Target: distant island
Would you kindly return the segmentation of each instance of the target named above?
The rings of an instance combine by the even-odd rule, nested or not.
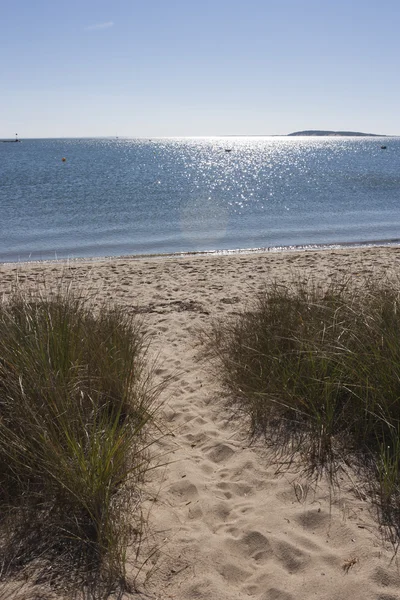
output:
[[[387,137],[384,135],[369,133],[358,132],[348,131],[341,131],[319,130],[306,130],[304,131],[300,131],[287,134],[289,136],[351,136],[364,137],[368,136],[379,137]]]

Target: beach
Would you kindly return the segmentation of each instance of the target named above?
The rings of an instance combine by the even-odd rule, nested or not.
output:
[[[199,330],[207,331],[212,322],[248,308],[255,296],[272,280],[285,284],[294,277],[306,280],[315,277],[323,281],[343,276],[358,280],[388,276],[398,277],[400,273],[400,248],[389,246],[302,252],[271,252],[217,256],[185,255],[181,256],[131,257],[61,262],[0,264],[0,293],[6,298],[17,285],[28,288],[42,285],[49,290],[61,280],[75,291],[81,290],[100,304],[104,300],[115,302],[143,318],[151,345],[151,355],[157,362],[156,375],[159,380],[168,379],[161,410],[163,436],[154,451],[159,467],[150,472],[144,491],[143,511],[148,522],[148,533],[141,552],[143,566],[139,578],[140,598],[156,600],[241,600],[248,597],[257,600],[359,599],[392,600],[400,598],[400,577],[394,548],[380,530],[372,505],[354,473],[344,467],[338,477],[338,486],[332,489],[324,479],[315,482],[307,479],[297,464],[289,464],[284,455],[275,456],[258,440],[251,442],[247,435],[246,423],[233,420],[225,409],[209,363],[198,359],[202,346]]]

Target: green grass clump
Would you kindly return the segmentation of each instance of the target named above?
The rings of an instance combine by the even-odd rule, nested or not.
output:
[[[337,458],[353,459],[373,470],[382,509],[400,527],[400,288],[389,282],[368,282],[355,286],[343,281],[327,285],[292,283],[286,286],[273,283],[258,298],[254,309],[214,326],[210,347],[220,366],[219,373],[231,404],[250,418],[252,433],[275,437],[279,444],[285,443],[301,451],[314,466],[331,466]]]
[[[127,512],[138,500],[138,485],[148,465],[146,427],[154,413],[157,393],[146,370],[146,341],[140,324],[124,314],[122,309],[104,306],[95,310],[81,298],[62,292],[46,297],[16,295],[0,305],[0,499],[2,509],[0,523],[2,560],[9,570],[45,560],[51,561],[52,577],[57,571],[71,580],[73,571],[114,581],[123,579],[126,547],[139,523],[139,511],[130,515],[132,527],[128,525]]]

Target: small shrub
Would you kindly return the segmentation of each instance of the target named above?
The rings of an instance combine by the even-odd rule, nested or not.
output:
[[[230,321],[217,324],[211,334],[209,347],[212,355],[218,359],[219,375],[228,394],[228,402],[249,417],[253,434],[274,435],[279,443],[289,443],[292,448],[300,449],[313,466],[331,465],[338,456],[355,457],[366,466],[373,466],[382,508],[385,513],[395,514],[400,504],[400,314],[399,310],[400,290],[390,282],[366,282],[356,287],[343,280],[326,286],[311,282],[304,284],[294,282],[287,286],[274,284],[258,297],[255,308]]]
[[[81,298],[60,292],[47,297],[17,295],[0,305],[0,500],[2,508],[3,558],[9,569],[24,567],[33,560],[51,560],[54,574],[59,564],[61,573],[71,578],[71,569],[76,568],[79,573],[94,573],[111,581],[123,580],[126,546],[133,533],[126,519],[127,509],[137,502],[139,483],[148,465],[146,427],[153,416],[156,405],[157,391],[146,368],[146,340],[140,323],[126,316],[122,309],[103,306],[95,311]],[[136,527],[139,527],[140,515],[138,510]]]

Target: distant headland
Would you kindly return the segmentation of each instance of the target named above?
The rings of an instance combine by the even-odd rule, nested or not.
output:
[[[348,136],[367,137],[371,136],[376,137],[385,137],[387,136],[378,134],[348,131],[341,131],[319,130],[306,130],[304,131],[300,131],[287,134],[289,136]]]

